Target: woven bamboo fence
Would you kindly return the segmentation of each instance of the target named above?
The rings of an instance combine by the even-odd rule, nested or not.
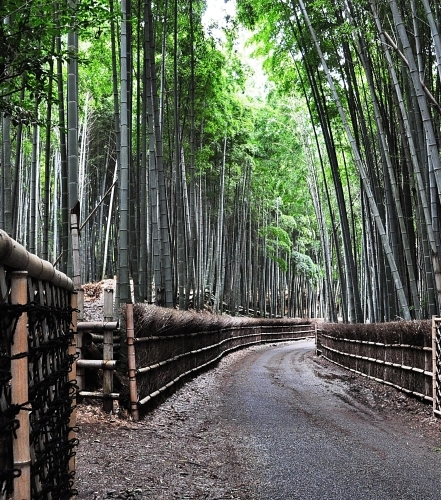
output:
[[[351,371],[371,379],[393,387],[399,390],[427,401],[433,401],[433,389],[432,384],[433,372],[431,321],[415,321],[391,323],[358,325],[348,324],[331,325],[323,323],[317,331],[317,352],[330,361]]]
[[[28,252],[0,229],[0,469],[0,499],[28,500],[33,499],[61,500],[71,498],[75,493],[73,486],[75,447],[77,443],[75,436],[75,374],[73,369],[75,354],[76,297],[71,280],[47,262]]]
[[[129,305],[126,319],[129,351],[129,377],[133,384],[131,390],[131,403],[132,413],[137,412],[138,406],[147,405],[178,386],[186,378],[191,376],[215,363],[227,354],[237,349],[267,342],[276,342],[298,340],[315,335],[315,324],[304,320],[278,320],[271,321],[247,318],[241,319],[211,316],[209,322],[202,316],[180,313],[181,317],[175,321],[168,318],[168,325],[160,327],[155,323],[161,323],[161,319],[153,318],[148,322],[142,321],[146,309],[141,305]],[[135,312],[135,320],[131,318],[133,308]],[[167,324],[167,319],[163,318],[163,324]],[[164,313],[173,316],[169,311]],[[163,314],[158,311],[157,316]]]
[[[441,317],[433,317],[432,322],[432,350],[433,372],[432,384],[433,404],[433,411],[435,415],[441,417]]]

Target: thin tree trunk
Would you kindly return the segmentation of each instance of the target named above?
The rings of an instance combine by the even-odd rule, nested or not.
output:
[[[214,312],[218,313],[222,311],[223,295],[223,284],[224,280],[223,271],[223,265],[224,261],[223,256],[223,238],[224,216],[224,203],[225,181],[225,169],[226,159],[227,139],[227,135],[225,135],[221,166],[220,179],[219,204],[218,212],[217,233],[216,256],[217,265],[216,280],[216,292],[215,297]]]
[[[120,73],[121,85],[120,138],[120,147],[119,184],[119,220],[118,267],[118,279],[119,295],[118,293],[119,304],[129,303],[131,299],[129,277],[129,153],[128,92],[127,69],[128,50],[127,43],[127,5],[126,0],[121,0],[121,11],[122,19],[121,24]]]

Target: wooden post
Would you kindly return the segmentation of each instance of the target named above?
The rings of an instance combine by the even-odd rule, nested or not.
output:
[[[133,309],[133,303],[126,303],[126,321],[127,335],[128,357],[129,392],[130,396],[130,409],[131,415],[134,421],[139,421],[138,400],[136,377],[136,361],[135,357],[134,334]]]
[[[103,411],[110,413],[113,409],[113,401],[110,396],[113,390],[113,370],[103,370]],[[105,329],[103,333],[103,360],[106,361],[113,360],[113,330],[107,330]],[[111,322],[113,319],[113,289],[106,289],[104,292],[104,322]]]
[[[432,378],[432,385],[433,407],[434,411],[438,410],[437,405],[437,338],[436,340],[437,335],[437,331],[436,322],[437,319],[434,315],[432,318],[432,369],[433,373]]]
[[[71,326],[72,338],[68,351],[70,356],[76,356],[77,352],[77,347],[76,343],[77,337],[78,313],[77,314],[78,296],[76,292],[71,292],[71,307],[73,308]],[[75,427],[76,429],[76,409],[77,395],[75,391],[72,401],[72,411],[70,415],[69,425],[70,429],[68,437],[69,442],[76,437]],[[70,383],[77,379],[77,371],[76,362],[74,362],[71,370],[68,375],[68,379]],[[75,470],[75,454],[69,459],[69,472],[73,473]]]
[[[28,401],[28,331],[27,327],[28,315],[24,311],[18,319],[11,348],[11,372],[12,376],[11,401],[12,405],[25,405]],[[20,475],[14,478],[13,495],[13,500],[31,500],[30,468],[31,464],[30,449],[30,437],[29,408],[22,406],[17,416],[19,424],[13,444],[13,454],[14,468],[20,470]],[[16,271],[11,274],[11,304],[16,305],[27,305],[27,283],[28,273],[24,271]],[[24,356],[13,359],[16,355],[27,354]]]
[[[72,249],[72,258],[73,276],[73,280],[74,286],[77,290],[81,288],[81,271],[80,262],[79,239],[78,219],[77,208],[79,214],[79,202],[77,207],[71,210],[71,227]]]
[[[425,338],[424,341],[424,360],[425,364],[424,368],[425,372],[431,372],[433,367],[432,364],[432,351],[431,347],[432,343],[430,338],[429,340]],[[431,391],[431,387],[430,378],[424,374],[424,395],[427,396],[432,397]]]
[[[319,355],[318,350],[318,334],[317,329],[318,331],[317,324],[317,318],[314,323],[314,334],[316,350],[316,354],[317,356]]]
[[[76,207],[71,210],[70,220],[70,224],[72,243],[72,260],[73,282],[76,294],[76,308],[78,308],[80,312],[76,317],[75,340],[77,355],[80,360],[82,357],[82,331],[78,335],[77,326],[78,321],[83,321],[84,301],[84,292],[81,285],[81,268],[80,261],[79,238],[79,227],[78,223],[79,211],[79,202]],[[80,391],[84,389],[84,369],[79,366],[76,374],[78,389]]]
[[[83,354],[82,350],[83,346],[83,331],[80,331],[77,324],[83,322],[84,316],[84,291],[81,287],[75,291],[77,298],[76,300],[77,304],[75,309],[78,309],[78,313],[76,313],[76,328],[75,333],[76,341],[75,339],[77,359],[83,359]],[[78,365],[76,368],[76,376],[78,391],[84,390],[85,382],[84,373],[84,369]]]

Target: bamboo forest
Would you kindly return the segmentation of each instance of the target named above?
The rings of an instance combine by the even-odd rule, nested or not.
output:
[[[119,304],[133,300],[174,308],[271,317],[320,317],[332,322],[378,322],[427,318],[440,313],[441,299],[441,38],[441,7],[433,0],[155,0],[2,0],[0,4],[0,72],[1,148],[0,227],[20,243],[67,274],[72,275],[70,213],[78,213],[82,284],[115,277]],[[210,8],[219,7],[218,18],[209,17]],[[222,11],[229,3],[231,14]]]

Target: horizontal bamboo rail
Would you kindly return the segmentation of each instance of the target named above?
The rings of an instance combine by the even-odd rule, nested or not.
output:
[[[186,334],[167,335],[159,336],[137,337],[134,340],[135,343],[140,343],[154,341],[167,341],[171,339],[188,338],[205,335],[216,332],[221,330],[209,330],[207,331],[202,331]],[[310,329],[296,331],[282,332],[288,334],[297,334],[302,333],[306,334],[310,334],[306,336],[311,336],[312,330]],[[240,327],[234,327],[230,328],[224,328],[223,330],[233,331],[243,329]],[[267,336],[275,334],[274,332],[259,332],[259,335]],[[255,326],[251,327],[246,327],[247,330],[251,330],[254,329],[258,330],[262,328],[261,326]],[[273,326],[264,328],[272,328],[280,330],[281,327]],[[304,329],[305,325],[299,325]],[[252,336],[253,334],[249,334]]]
[[[244,339],[252,337],[256,337],[257,334],[249,334],[245,335],[227,338],[215,344],[210,345],[196,350],[188,351],[184,353],[180,354],[168,359],[158,362],[148,366],[139,368],[135,371],[140,374],[146,373],[152,370],[175,362],[182,358],[192,355],[196,355],[219,347],[231,341],[231,339],[238,340]],[[243,344],[237,347],[250,346],[263,343],[261,339]],[[288,341],[303,340],[308,337],[293,337],[291,338],[284,338],[283,341]]]
[[[103,369],[114,370],[116,367],[117,361],[115,360],[108,360],[102,359],[104,360],[83,359],[79,359],[76,361],[77,367],[88,368]]]
[[[137,369],[137,373],[142,374],[163,366],[174,363],[180,359],[191,355],[195,355],[212,350],[230,342],[230,337],[217,343],[197,350],[189,351],[184,353],[148,366]],[[242,345],[250,346],[252,345],[259,344],[262,342],[259,340],[258,341],[250,342]],[[246,336],[235,337],[235,339],[242,339],[250,337],[254,337],[257,335],[244,335]]]
[[[205,363],[187,371],[179,375],[169,382],[152,393],[148,395],[138,402],[142,406],[172,387],[178,383],[183,379],[191,375],[203,370],[216,363],[226,355],[236,350],[241,347],[249,347],[253,345],[259,344],[261,343],[257,341],[249,344],[238,346],[240,347],[234,347],[227,349],[220,354],[215,358]],[[296,341],[303,340],[307,337],[300,338],[290,339]]]
[[[386,361],[382,359],[375,358],[349,353],[328,347],[326,347],[327,350],[335,353],[339,355],[361,360],[367,361],[381,365],[397,368],[407,371],[411,371],[433,378],[433,372],[429,371],[419,368]],[[431,351],[431,349],[428,350]]]
[[[342,364],[332,360],[333,359],[325,358],[329,361],[338,366],[353,373],[355,373],[366,378],[394,388],[409,395],[411,395],[431,402],[433,399],[432,397],[407,389],[386,380],[371,376],[365,373],[348,367]],[[439,413],[441,417],[441,412],[439,412]]]
[[[357,339],[351,339],[345,338],[335,337],[321,333],[320,334],[321,337],[324,338],[351,343],[356,343],[362,345],[369,345],[381,347],[392,348],[407,348],[413,350],[432,351],[432,348],[427,346],[419,346],[408,344],[386,343],[366,341],[361,340]]]
[[[399,343],[377,342],[368,340],[352,339],[333,336],[317,330],[317,352],[331,362],[352,372],[396,389],[405,393],[422,399],[426,401],[433,401],[431,386],[434,375],[432,367],[432,347],[428,346]]]
[[[103,394],[102,392],[96,391],[81,391],[77,394],[82,397],[84,398],[101,399],[109,398],[114,400],[118,400],[120,395],[119,393],[111,393],[107,395]]]
[[[113,321],[113,289],[108,289],[104,291],[104,320],[91,322],[82,321],[78,323],[77,328],[78,332],[77,337],[78,353],[78,358],[76,362],[77,372],[78,395],[82,397],[103,399],[103,410],[108,413],[112,412],[113,408],[113,399],[118,399],[119,393],[113,393],[113,382],[117,361],[113,359],[115,350],[120,347],[120,344],[115,344],[113,341],[121,336],[114,336],[115,332],[119,333],[119,321]],[[85,391],[85,369],[103,370],[103,384],[102,391]],[[101,342],[102,354],[98,347],[94,342]],[[95,358],[96,359],[84,359],[84,356]]]
[[[109,331],[114,331],[118,329],[119,322],[115,321],[109,322],[78,322],[78,331],[100,332]]]
[[[49,262],[41,259],[37,256],[28,252],[24,247],[10,237],[5,231],[0,229],[0,264],[5,265],[17,270],[23,271],[27,271],[30,277],[50,283],[56,286],[70,291],[74,291],[74,285],[71,279],[61,272],[54,268],[54,266]]]
[[[284,342],[302,340],[315,337],[315,325],[308,327],[301,323],[296,329],[296,325],[270,326],[234,327],[183,334],[143,337],[133,339],[134,347],[140,346],[147,343],[167,343],[181,347],[187,343],[191,346],[191,339],[202,337],[199,342],[204,341],[203,336],[207,336],[207,342],[211,342],[210,336],[225,336],[221,339],[197,349],[191,349],[159,361],[143,366],[134,369],[137,376],[150,376],[159,369],[166,369],[168,379],[160,387],[156,386],[152,391],[140,398],[137,405],[142,406],[150,402],[161,394],[169,390],[186,378],[191,376],[218,362],[222,357],[238,349],[268,342]],[[248,333],[236,335],[245,329]],[[180,370],[180,366],[187,366],[187,369]],[[236,344],[228,348],[229,343]]]

